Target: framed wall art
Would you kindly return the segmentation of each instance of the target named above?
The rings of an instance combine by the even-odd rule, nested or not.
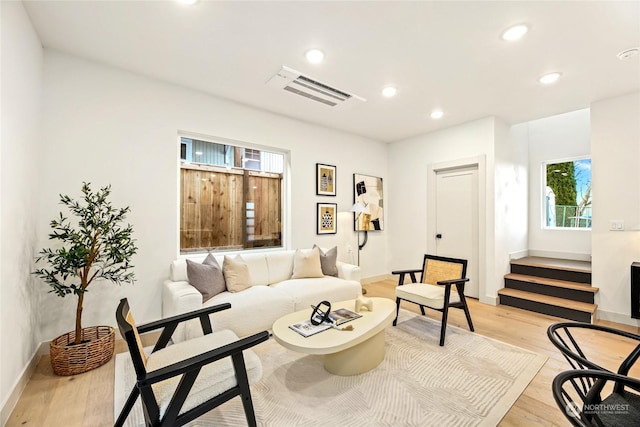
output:
[[[337,205],[336,203],[317,203],[317,234],[335,234],[337,229],[336,227]]]
[[[336,196],[336,166],[329,165],[317,163],[316,166],[316,194],[326,196]]]
[[[354,174],[354,206],[359,206],[359,212],[354,214],[354,227],[355,231],[379,231],[383,230],[384,220],[383,181],[381,177],[372,176],[360,174]]]

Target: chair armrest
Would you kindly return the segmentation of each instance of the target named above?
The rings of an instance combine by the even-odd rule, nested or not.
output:
[[[423,270],[419,269],[410,269],[406,270],[398,270],[392,271],[392,274],[396,275],[397,274],[402,274],[419,273]]]
[[[452,279],[448,280],[440,281],[437,282],[437,285],[446,286],[450,286],[454,284],[461,284],[469,281],[471,279],[467,278],[463,278],[465,279]]]
[[[398,286],[402,286],[404,284],[405,274],[409,274],[413,283],[416,283],[417,281],[415,274],[420,272],[423,270],[419,269],[412,269],[410,270],[398,270],[392,271],[392,274],[397,275],[395,274],[399,275]]]
[[[205,315],[208,320],[208,315],[217,312],[232,308],[230,303],[224,303],[213,306],[173,316],[144,324],[137,327],[139,333],[146,333],[158,329],[163,328],[174,323],[176,325],[185,321],[196,318],[201,318]]]
[[[142,325],[137,328],[139,333],[145,333],[162,328],[162,331],[154,346],[152,353],[166,347],[180,323],[193,319],[199,318],[204,335],[212,333],[211,321],[208,314],[210,314],[231,308],[231,304],[227,303],[221,304],[186,313],[181,314]]]
[[[201,354],[167,366],[157,370],[149,372],[146,377],[138,381],[139,386],[147,386],[185,373],[204,366],[220,359],[238,354],[268,339],[269,335],[268,331],[264,331]]]

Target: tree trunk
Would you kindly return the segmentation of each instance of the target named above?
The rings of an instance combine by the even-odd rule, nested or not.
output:
[[[78,300],[76,314],[75,340],[75,344],[80,344],[82,340],[82,324],[81,320],[83,307],[83,302],[84,292],[78,296]]]

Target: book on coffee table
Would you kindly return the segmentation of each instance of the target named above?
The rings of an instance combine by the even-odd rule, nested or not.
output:
[[[345,323],[363,316],[359,314],[345,308],[339,308],[341,309],[334,310],[330,312],[329,317],[333,320],[335,325],[338,326]]]
[[[331,328],[332,328],[332,324],[325,322],[318,325],[313,325],[309,319],[307,319],[289,326],[289,328],[293,330],[303,336],[308,337]]]
[[[331,328],[334,326],[338,326],[363,316],[345,308],[339,308],[341,309],[334,310],[330,312],[329,317],[332,322],[324,322],[318,325],[314,325],[309,319],[291,325],[288,327],[303,336],[308,337]]]

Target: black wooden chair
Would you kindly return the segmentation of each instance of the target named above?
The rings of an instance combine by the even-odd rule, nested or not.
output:
[[[559,322],[549,326],[547,330],[548,337],[555,347],[558,348],[570,365],[572,369],[584,369],[605,370],[614,372],[614,370],[603,367],[597,364],[595,360],[591,359],[585,354],[585,350],[580,345],[580,341],[584,338],[586,332],[592,332],[593,337],[600,336],[622,337],[630,339],[637,343],[635,349],[631,351],[615,371],[619,374],[627,376],[630,369],[640,356],[640,336],[636,334],[601,325],[592,324],[580,322]]]
[[[127,299],[122,299],[116,311],[116,318],[121,334],[128,346],[136,374],[137,380],[114,426],[122,426],[138,397],[141,397],[146,426],[181,426],[199,417],[236,396],[241,396],[248,426],[256,426],[256,421],[250,392],[249,384],[258,380],[262,375],[262,366],[260,360],[249,348],[268,339],[267,330],[242,339],[229,330],[212,332],[209,314],[231,308],[230,304],[226,303],[160,320],[136,327]],[[168,346],[171,336],[180,322],[196,318],[200,320],[205,336]],[[162,329],[162,331],[151,353],[147,356],[142,346],[139,334]]]
[[[445,342],[446,326],[449,308],[458,308],[464,311],[470,330],[474,331],[473,325],[464,292],[465,284],[469,280],[466,276],[467,261],[463,259],[441,257],[425,254],[422,269],[391,271],[399,276],[398,286],[396,288],[396,296],[397,312],[393,325],[396,326],[401,302],[403,300],[420,305],[422,315],[426,315],[424,309],[426,307],[442,312],[440,346],[443,346]],[[412,284],[404,284],[406,274],[410,276]],[[421,274],[420,281],[415,280],[417,272]],[[451,288],[455,285],[455,289]]]
[[[554,379],[552,387],[554,398],[560,410],[571,424],[578,427],[626,427],[636,427],[640,425],[640,380],[602,370],[578,369],[563,372],[557,375]],[[584,384],[592,384],[587,389]],[[613,384],[613,392],[608,392],[604,390],[611,390]]]

